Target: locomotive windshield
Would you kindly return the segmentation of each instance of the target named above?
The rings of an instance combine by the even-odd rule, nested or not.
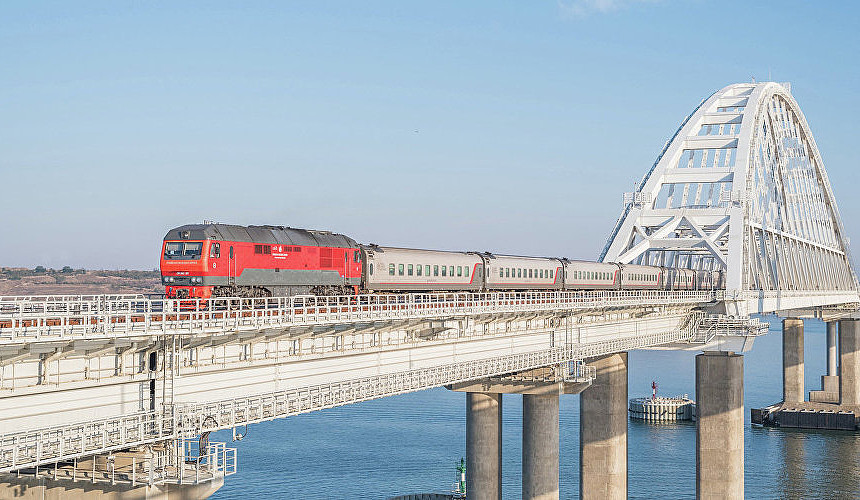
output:
[[[165,246],[164,259],[195,260],[201,257],[203,242],[167,242]]]

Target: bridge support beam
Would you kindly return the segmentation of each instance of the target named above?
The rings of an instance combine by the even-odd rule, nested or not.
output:
[[[783,319],[783,401],[787,403],[800,402],[804,401],[804,327],[802,319],[792,318]]]
[[[561,394],[578,394],[591,385],[590,381],[568,381],[562,376],[565,368],[551,366],[517,373],[449,385],[448,390],[467,392],[467,493],[470,498],[501,498],[501,394],[523,394],[522,465],[523,469],[522,498],[527,499],[553,500],[559,498],[559,399]],[[487,402],[489,410],[478,411],[482,398],[497,398]],[[491,461],[497,456],[496,466],[479,461]],[[494,446],[487,446],[486,442],[492,442]],[[476,451],[483,446],[484,451]],[[492,411],[497,406],[497,413]]]
[[[626,351],[597,359],[588,363],[597,368],[596,378],[590,387],[581,393],[580,400],[580,499],[627,499],[627,395],[628,360]]]
[[[466,487],[470,499],[481,500],[498,500],[502,498],[501,492],[502,426],[502,395],[498,393],[467,392],[466,397]]]
[[[841,320],[839,324],[839,349],[840,355],[839,374],[840,405],[860,405],[860,320]]]
[[[696,498],[701,499],[742,499],[744,495],[744,447],[743,372],[743,356],[730,352],[706,352],[696,356],[696,396],[698,412],[696,451]]]
[[[555,393],[546,395],[530,394],[523,394],[522,477],[522,499],[527,500],[558,500],[559,493],[559,395]]]

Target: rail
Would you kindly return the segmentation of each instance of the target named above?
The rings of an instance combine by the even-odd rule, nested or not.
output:
[[[565,292],[543,292],[449,293],[400,294],[317,297],[302,296],[255,299],[236,298],[177,300],[135,298],[81,297],[77,300],[67,299],[34,301],[0,300],[0,344],[6,344],[98,338],[111,338],[160,333],[191,334],[239,331],[370,321],[470,316],[493,313],[509,313],[567,311],[644,306],[661,306],[711,303],[723,297],[724,291],[597,291]]]

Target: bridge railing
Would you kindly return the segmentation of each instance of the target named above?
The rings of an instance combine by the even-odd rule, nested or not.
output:
[[[596,291],[558,292],[441,293],[368,295],[323,297],[301,296],[253,299],[233,298],[178,300],[136,298],[86,297],[34,301],[0,300],[0,343],[73,338],[112,337],[145,333],[199,333],[277,328],[367,321],[448,317],[498,313],[566,311],[619,307],[707,303],[722,299],[723,291]]]

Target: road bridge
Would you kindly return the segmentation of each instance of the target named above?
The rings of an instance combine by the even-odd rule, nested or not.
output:
[[[0,472],[18,472],[16,480],[72,484],[82,480],[127,492],[179,488],[191,496],[204,496],[237,470],[235,449],[208,441],[209,432],[441,385],[467,392],[467,483],[471,499],[499,497],[501,445],[495,432],[501,417],[501,392],[524,393],[524,498],[558,498],[558,398],[561,393],[581,392],[581,493],[584,498],[626,497],[626,351],[643,348],[689,349],[706,352],[697,359],[697,393],[700,407],[697,485],[702,495],[737,496],[743,492],[743,452],[742,355],[768,326],[750,315],[762,314],[842,320],[851,332],[860,300],[846,238],[827,177],[809,128],[787,85],[772,83],[730,85],[702,101],[681,125],[635,191],[626,195],[624,208],[600,258],[607,261],[726,271],[727,288],[715,291],[451,293],[174,301],[137,296],[3,297],[0,306]],[[851,343],[842,341],[846,351],[840,386],[855,387]],[[787,345],[786,385],[790,385],[803,361],[790,341]],[[730,447],[714,447],[715,435]]]

